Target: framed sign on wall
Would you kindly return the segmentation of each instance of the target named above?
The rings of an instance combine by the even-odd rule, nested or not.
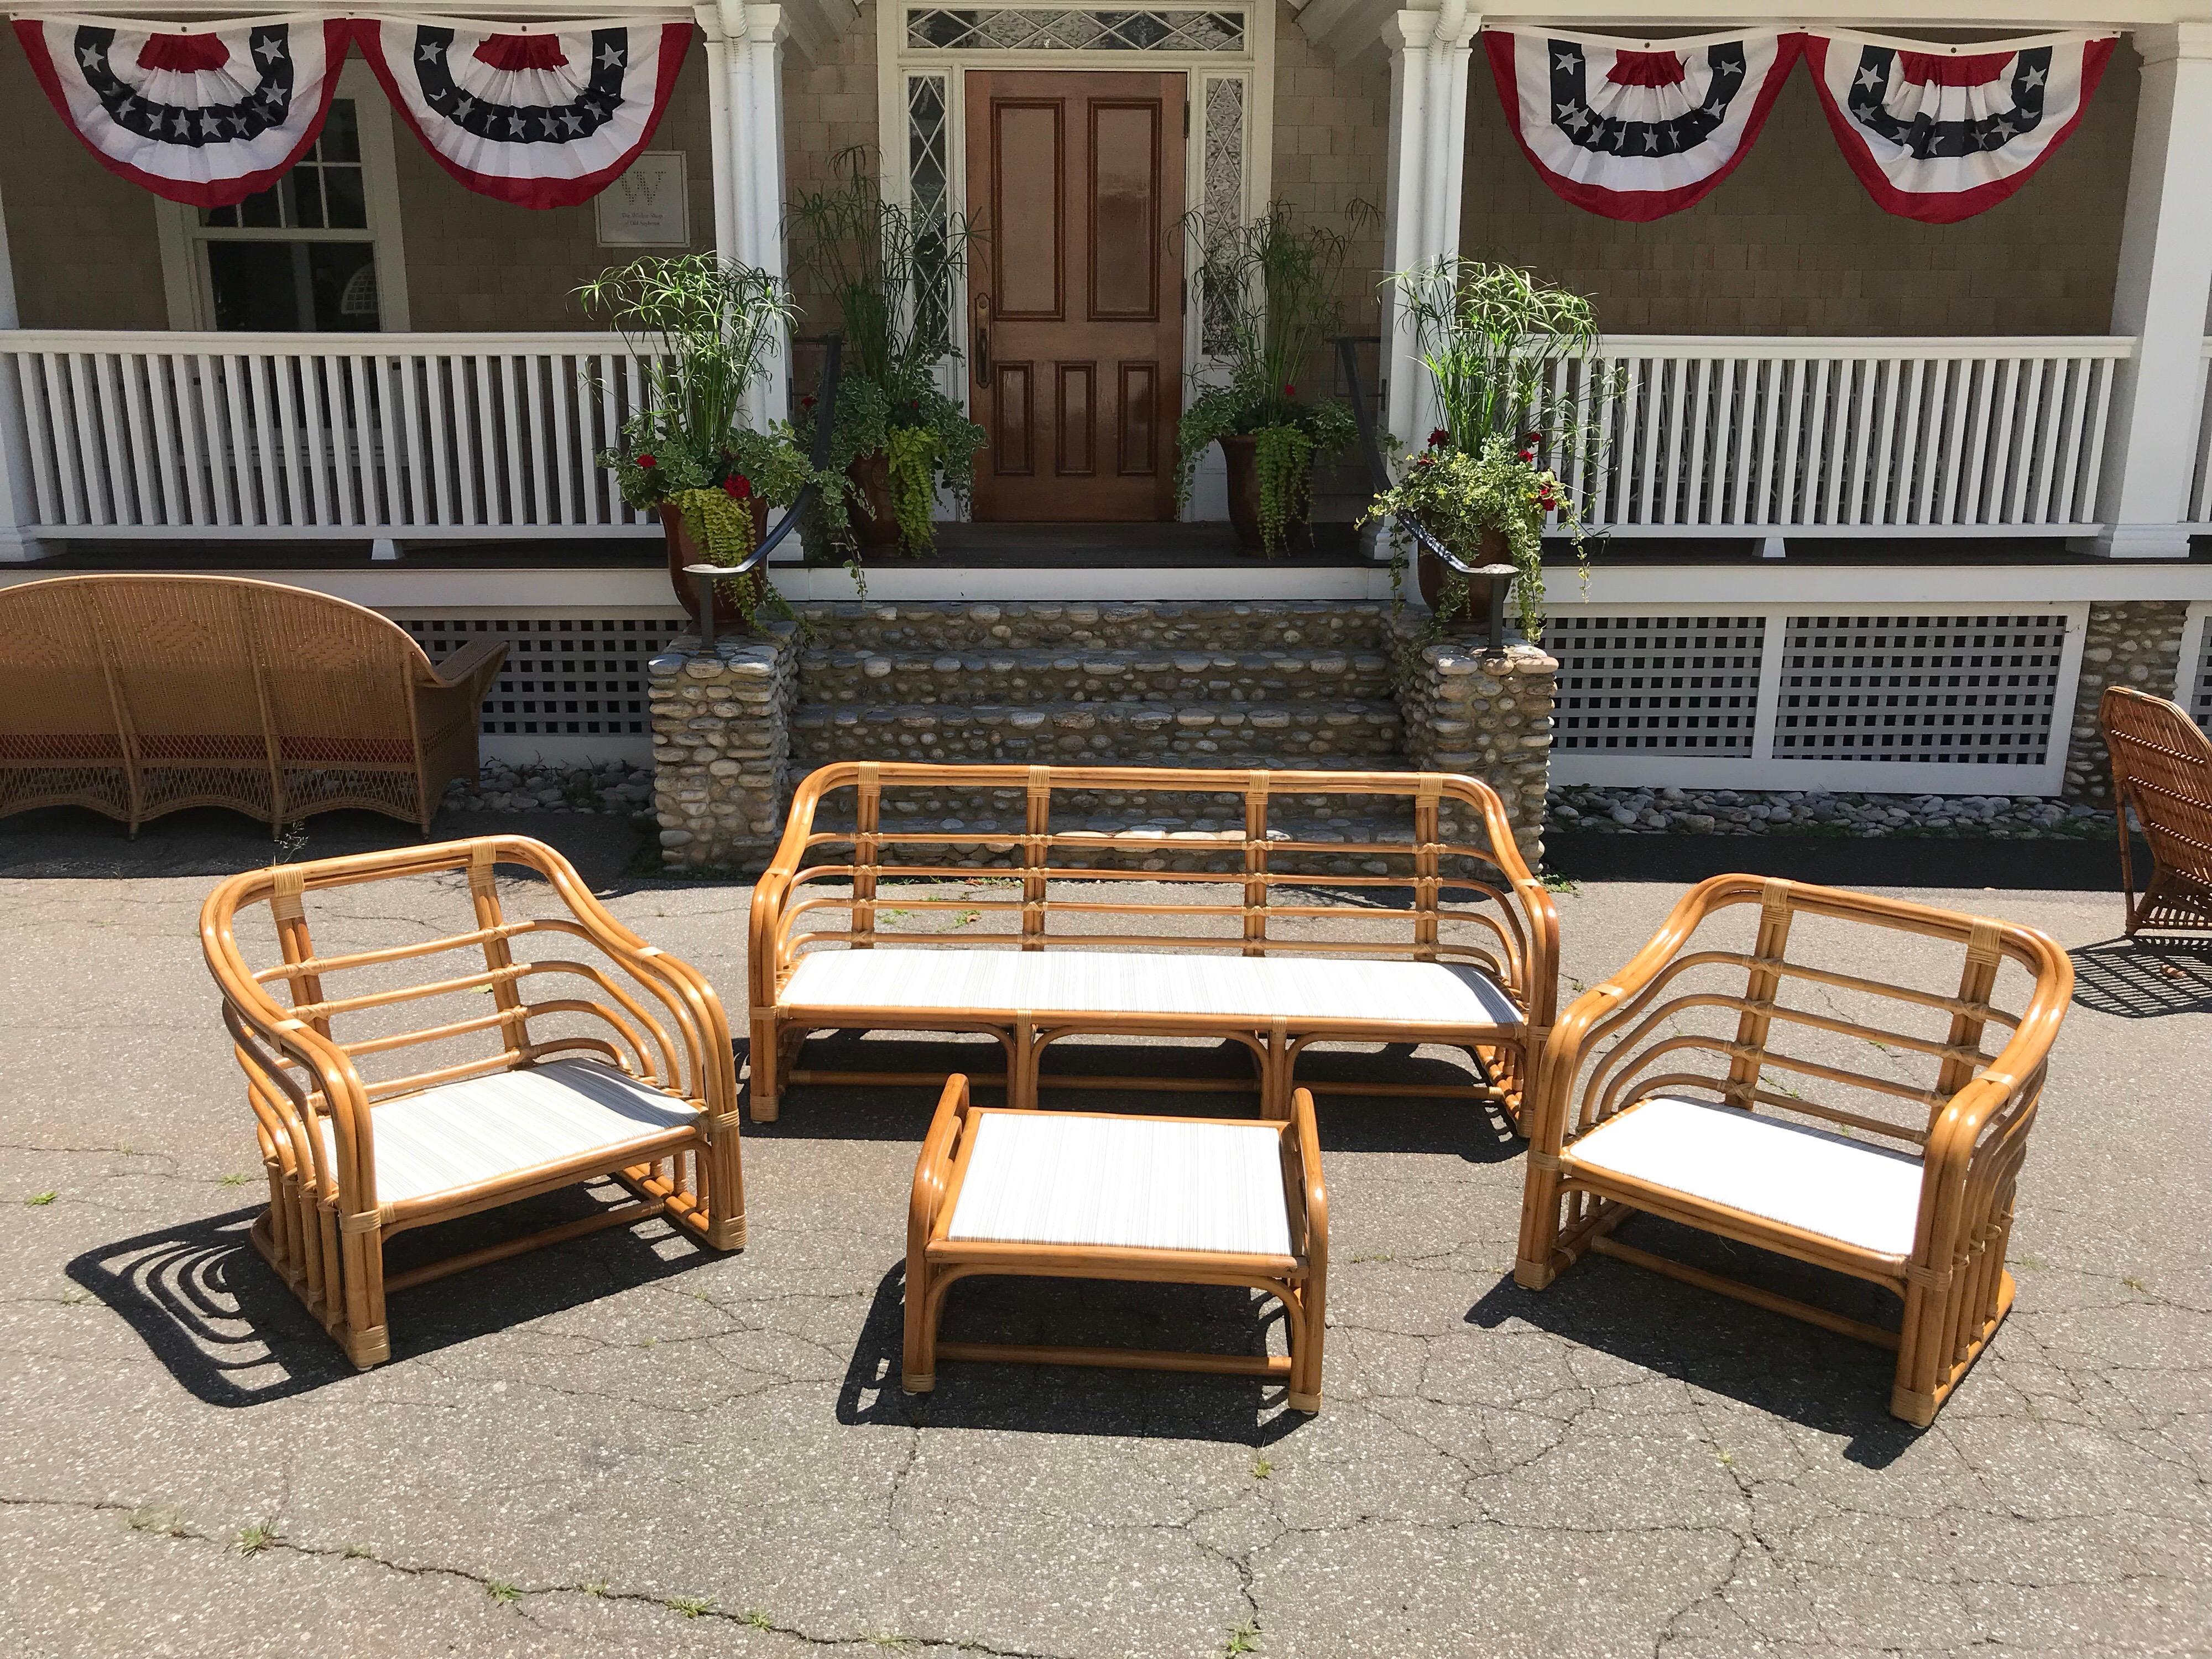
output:
[[[595,198],[598,243],[604,247],[681,247],[690,244],[684,152],[645,152],[621,175]]]

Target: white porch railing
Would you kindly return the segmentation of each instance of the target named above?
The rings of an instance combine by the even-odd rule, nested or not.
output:
[[[615,336],[590,334],[334,335],[20,331],[0,335],[0,350],[21,389],[35,507],[33,534],[230,538],[252,531],[291,538],[659,533],[619,500],[610,476],[592,461],[640,400],[636,372]]]
[[[2115,370],[2136,343],[2129,337],[1808,338],[1610,336],[1607,341],[1610,378],[1592,374],[1586,386],[1566,365],[1557,368],[1553,389],[1605,435],[1605,449],[1581,469],[1588,524],[1621,534],[1840,534],[1885,529],[1942,536],[2081,532],[2094,526]],[[1564,476],[1574,476],[1574,457],[1553,456]]]
[[[2197,415],[2197,457],[2187,510],[2187,522],[2193,526],[2212,528],[2212,337],[2205,339],[2197,368],[2198,392],[2193,406]]]

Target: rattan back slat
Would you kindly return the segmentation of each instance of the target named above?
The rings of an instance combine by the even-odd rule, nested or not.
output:
[[[380,811],[428,828],[446,781],[476,771],[477,708],[504,655],[503,645],[477,644],[434,669],[403,628],[358,605],[281,585],[234,578],[176,574],[100,574],[57,578],[0,590],[0,815],[46,805],[83,805],[131,824],[186,806],[214,805],[250,812],[276,825],[341,806]]]
[[[2118,828],[2128,935],[2147,927],[2156,931],[2212,932],[2212,739],[2175,703],[2122,685],[2107,688],[2100,704],[2100,717],[2111,761]],[[2152,867],[2142,890],[2136,885],[2128,817],[2132,810],[2151,854]]]

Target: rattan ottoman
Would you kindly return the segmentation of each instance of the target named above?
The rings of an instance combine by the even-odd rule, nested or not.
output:
[[[1327,1261],[1327,1205],[1310,1093],[1295,1091],[1285,1121],[1202,1119],[975,1108],[964,1076],[949,1079],[917,1165],[909,1212],[902,1387],[910,1394],[933,1390],[938,1359],[1022,1362],[1182,1370],[1283,1379],[1291,1409],[1311,1413],[1320,1407]],[[1287,1356],[937,1341],[946,1290],[957,1280],[979,1273],[1254,1286],[1279,1299],[1286,1313]]]

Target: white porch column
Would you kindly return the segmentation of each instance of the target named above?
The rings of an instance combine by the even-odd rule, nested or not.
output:
[[[0,354],[0,564],[27,562],[39,556],[40,550],[27,532],[35,521],[33,484],[18,370],[13,357]],[[20,329],[21,321],[3,210],[0,210],[0,331]]]
[[[2178,526],[2186,517],[2198,437],[2209,301],[2212,301],[2212,192],[2204,183],[2207,158],[2212,156],[2212,23],[2188,22],[2138,28],[2133,37],[2144,61],[2112,319],[2113,332],[2137,337],[2140,349],[2116,389],[2100,506],[2107,529],[2096,539],[2097,550],[2108,556],[2181,557],[2188,552],[2188,538]]]
[[[695,7],[695,18],[703,37],[709,100],[710,134],[709,168],[714,204],[714,247],[718,258],[727,263],[735,258],[736,218],[733,200],[733,154],[730,139],[730,90],[727,70],[727,44],[722,31],[721,9],[716,0],[705,0]]]
[[[784,165],[781,50],[788,33],[781,6],[720,0],[726,94],[726,148],[717,148],[718,172],[726,169],[731,179],[731,242],[724,254],[784,281],[787,276],[782,228]],[[768,348],[767,373],[751,392],[752,414],[758,426],[785,416],[789,410],[791,368],[788,340],[779,337]]]
[[[1390,54],[1390,152],[1385,210],[1384,257],[1393,272],[1432,264],[1458,253],[1470,47],[1482,21],[1462,0],[1445,0],[1440,10],[1399,10],[1384,22],[1382,34]],[[1386,290],[1382,310],[1382,370],[1387,383],[1386,425],[1409,447],[1419,447],[1435,425],[1433,398],[1408,319],[1395,293]]]

